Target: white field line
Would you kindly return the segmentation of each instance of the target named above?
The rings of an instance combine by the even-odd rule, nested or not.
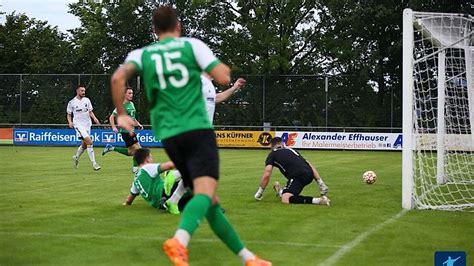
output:
[[[378,231],[383,228],[383,227],[396,221],[404,215],[405,215],[408,210],[403,210],[398,213],[390,218],[381,223],[380,223],[368,230],[358,235],[356,238],[340,247],[338,250],[325,260],[318,265],[330,266],[333,265],[339,261],[344,255],[352,250],[356,246],[363,241],[370,235]]]
[[[38,232],[0,231],[0,235],[18,236],[37,237],[47,237],[70,238],[83,238],[88,239],[92,238],[105,239],[112,239],[135,240],[149,240],[164,241],[168,238],[164,237],[156,237],[138,236],[116,235],[110,235],[88,234],[64,234],[56,233]],[[339,248],[342,246],[334,245],[317,244],[307,243],[292,242],[274,241],[248,240],[243,243],[255,244],[272,245],[278,245],[298,247],[325,248]],[[206,239],[196,238],[191,240],[194,242],[208,243],[213,242],[220,242],[220,240],[216,238],[214,239]]]

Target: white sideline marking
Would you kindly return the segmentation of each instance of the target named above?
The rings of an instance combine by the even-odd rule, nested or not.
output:
[[[356,238],[340,247],[338,250],[325,260],[318,265],[330,266],[334,264],[340,260],[343,256],[364,240],[370,235],[374,233],[382,228],[387,225],[394,222],[400,218],[405,215],[408,210],[403,210],[398,213],[392,217],[377,225],[371,229],[359,234]]]
[[[16,235],[38,237],[49,237],[72,238],[88,238],[111,239],[141,240],[151,240],[164,241],[168,238],[162,237],[155,237],[137,236],[115,235],[109,235],[87,234],[61,234],[57,233],[37,232],[22,232],[0,231],[0,235]],[[270,245],[282,245],[289,246],[302,247],[325,248],[325,247],[332,248],[339,248],[342,246],[336,245],[330,245],[318,244],[304,243],[292,242],[274,241],[248,240],[243,243],[259,244]],[[220,240],[216,238],[217,239],[192,239],[192,242],[210,243],[211,242],[220,242]]]

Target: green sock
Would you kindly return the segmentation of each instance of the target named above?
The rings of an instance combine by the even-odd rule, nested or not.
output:
[[[211,198],[206,195],[202,194],[196,194],[186,205],[182,212],[181,221],[178,229],[183,229],[187,231],[191,236],[199,225],[202,219],[207,213],[210,207],[212,202]]]
[[[210,207],[206,216],[207,219],[211,227],[214,232],[229,248],[233,253],[237,255],[244,247],[244,246],[239,236],[230,223],[222,211],[220,204]]]
[[[128,148],[120,147],[114,147],[114,151],[115,151],[124,155],[129,156],[128,152]]]

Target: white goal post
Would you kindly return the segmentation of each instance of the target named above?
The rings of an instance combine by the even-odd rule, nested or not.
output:
[[[474,63],[474,16],[459,14],[417,12],[406,8],[403,12],[403,138],[402,181],[402,208],[407,209],[459,210],[474,211]]]

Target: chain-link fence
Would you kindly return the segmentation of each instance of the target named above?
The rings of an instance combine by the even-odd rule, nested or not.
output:
[[[24,124],[63,124],[67,123],[66,116],[66,108],[68,101],[75,97],[77,85],[82,85],[86,87],[86,96],[90,98],[94,108],[94,112],[101,122],[107,123],[107,120],[113,109],[110,94],[110,75],[89,75],[85,74],[75,75],[57,75],[53,74],[29,75],[20,74],[18,75],[0,75],[0,123],[5,124],[23,125]],[[135,79],[130,81],[130,86],[137,88],[135,102],[141,107],[142,97],[140,94],[141,90],[137,87],[137,80]],[[138,110],[143,110],[144,106]]]
[[[218,127],[243,127],[252,128],[266,125],[274,128],[311,129],[325,131],[336,131],[356,129],[360,131],[401,132],[401,96],[391,91],[384,93],[384,104],[377,104],[380,92],[376,93],[373,88],[355,85],[351,83],[350,77],[340,76],[292,75],[270,76],[266,75],[242,75],[247,81],[246,86],[225,102],[217,105],[214,123]],[[0,126],[22,126],[32,124],[66,124],[66,105],[75,95],[75,88],[79,85],[83,85],[87,88],[86,95],[91,99],[96,115],[102,123],[108,124],[108,118],[113,109],[110,94],[110,75],[106,74],[1,74],[0,79]],[[134,103],[137,109],[138,119],[144,124],[149,124],[147,100],[143,85],[139,78],[134,78],[128,84],[135,89]]]

